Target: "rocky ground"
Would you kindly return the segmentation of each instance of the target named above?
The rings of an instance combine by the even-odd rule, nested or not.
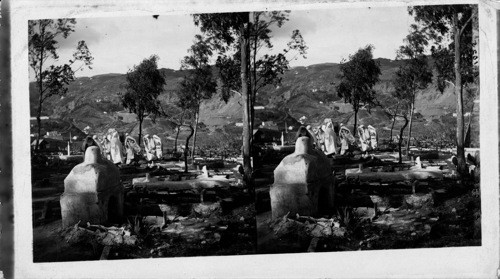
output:
[[[134,178],[145,177],[147,172],[154,177],[182,179],[175,162],[163,162],[162,167],[148,168],[144,166],[127,167],[121,168],[121,179],[126,190],[125,207],[126,220],[119,224],[107,224],[100,226],[93,224],[80,224],[62,229],[59,198],[64,190],[64,178],[78,162],[77,157],[64,161],[50,160],[35,161],[32,172],[33,186],[32,190],[33,210],[34,262],[43,262],[110,259],[220,255],[340,251],[469,246],[481,245],[480,183],[477,178],[462,181],[451,172],[444,170],[445,176],[440,180],[429,179],[414,183],[403,181],[377,181],[354,179],[346,175],[346,169],[353,171],[361,165],[372,174],[409,170],[415,163],[411,161],[396,164],[391,152],[379,152],[373,157],[332,158],[337,186],[336,200],[337,210],[321,216],[288,216],[275,220],[271,219],[269,189],[273,182],[273,170],[285,154],[273,154],[263,161],[256,161],[255,177],[256,195],[255,201],[246,190],[239,187],[231,164],[220,169],[220,164],[208,162],[210,174],[231,173],[232,186],[221,192],[206,193],[202,203],[197,195],[163,196],[159,193],[145,193],[134,189],[132,182]],[[448,168],[445,158],[420,152],[424,166]],[[167,221],[163,218],[164,204],[168,205]],[[195,176],[200,173],[193,168],[189,174]]]
[[[185,195],[180,203],[175,204],[176,213],[169,212],[165,223],[160,206],[166,203],[158,193],[138,193],[132,189],[132,179],[144,176],[148,173],[160,176],[170,172],[161,167],[149,168],[138,166],[121,168],[121,180],[126,189],[125,208],[126,219],[120,224],[107,224],[103,226],[92,224],[80,224],[62,229],[59,198],[64,190],[64,179],[78,160],[53,163],[52,159],[40,164],[35,164],[32,171],[33,185],[33,215],[34,261],[39,262],[137,258],[251,254],[255,253],[256,233],[255,209],[253,200],[245,189],[235,184],[224,191],[224,197],[219,196],[215,193],[208,193],[201,204],[198,196]],[[230,171],[233,165],[225,168],[218,168],[218,172]],[[190,170],[191,175],[197,176],[197,170]],[[180,180],[182,173],[176,172]],[[175,164],[169,161],[162,164]]]
[[[416,184],[403,181],[384,182],[376,179],[369,181],[362,181],[346,178],[345,170],[357,165],[335,164],[337,187],[336,199],[337,211],[313,218],[306,216],[288,216],[275,220],[271,220],[269,188],[272,183],[272,171],[274,164],[263,165],[259,172],[256,207],[257,211],[258,253],[280,253],[371,250],[413,248],[472,246],[481,245],[481,222],[479,181],[473,178],[463,181],[446,170],[442,171],[447,175],[441,180],[427,179]],[[386,158],[366,161],[362,164],[378,173],[405,170],[412,167],[414,163],[409,161],[398,164],[388,154],[378,153],[376,158]],[[424,165],[437,165],[447,160],[435,158],[431,162],[424,160]],[[345,163],[346,158],[339,158]]]

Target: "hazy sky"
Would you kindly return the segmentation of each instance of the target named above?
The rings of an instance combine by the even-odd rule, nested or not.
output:
[[[157,20],[152,17],[102,18],[77,19],[76,31],[65,40],[60,41],[60,58],[63,62],[68,59],[79,40],[85,40],[94,58],[93,70],[87,69],[77,73],[77,76],[90,76],[108,73],[125,73],[132,67],[151,55],[156,53],[160,58],[158,66],[168,68],[179,69],[181,59],[187,54],[187,50],[192,43],[195,34],[200,33],[198,28],[194,24],[191,16],[186,15],[160,16]],[[328,62],[339,62],[367,44],[375,45],[374,56],[394,59],[396,50],[409,30],[409,25],[414,22],[408,14],[406,7],[391,7],[389,8],[359,8],[303,11],[291,11],[290,20],[280,29],[273,30],[275,51],[283,49],[288,41],[294,28],[300,30],[309,48],[306,60],[302,58],[291,62],[291,66],[305,66],[313,64]]]

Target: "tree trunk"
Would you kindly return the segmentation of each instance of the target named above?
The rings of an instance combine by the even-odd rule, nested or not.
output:
[[[198,109],[195,114],[195,124],[193,137],[193,141],[191,153],[191,157],[193,162],[194,162],[195,151],[196,145],[197,129],[199,120],[199,109]]]
[[[394,141],[392,140],[393,136],[393,131],[396,119],[396,115],[394,115],[391,127],[390,134],[390,142]]]
[[[413,118],[414,110],[414,99],[411,104],[410,111],[409,128],[408,135],[408,139],[406,147],[406,156],[409,157],[410,155],[410,151],[411,135]]]
[[[180,129],[181,129],[184,117],[185,111],[183,111],[180,119],[179,125],[178,125],[175,139],[174,144],[174,153],[177,153],[177,148],[178,138],[180,133]]]
[[[180,131],[180,127],[182,126],[178,126],[177,128],[176,135],[174,142],[174,151],[173,149],[174,154],[177,153],[177,144]]]
[[[190,139],[193,135],[194,134],[194,130],[192,126],[191,125],[187,126],[189,127],[191,132],[187,138],[186,139],[185,147],[184,152],[184,159],[185,167],[184,172],[187,173],[188,171],[188,165],[189,147],[189,141]]]
[[[353,136],[355,137],[357,133],[357,115],[359,108],[354,108],[354,121]]]
[[[251,144],[250,117],[250,110],[249,103],[250,99],[248,87],[248,63],[249,55],[248,24],[248,18],[247,23],[242,26],[240,32],[241,60],[241,73],[240,73],[242,97],[243,103],[243,139],[242,154],[243,158],[244,178],[247,187],[253,192],[253,186],[251,182],[252,173],[251,160],[251,149],[250,142]]]
[[[471,133],[470,129],[471,129],[472,116],[474,108],[474,102],[472,102],[472,105],[469,114],[468,122],[466,132],[465,130],[464,142],[464,146],[469,147],[471,146]]]
[[[44,45],[42,42],[40,51],[39,72],[39,78],[38,82],[39,94],[39,104],[37,112],[37,120],[38,130],[35,147],[35,151],[39,151],[39,144],[41,128],[41,118],[43,99],[43,67]],[[46,28],[42,28],[40,33],[40,37],[44,39],[45,29]]]
[[[141,118],[139,118],[139,133],[138,144],[140,147],[142,136],[142,125],[143,119]]]
[[[457,147],[457,161],[458,159],[457,171],[462,175],[466,173],[466,165],[464,147],[464,128],[463,105],[463,97],[462,76],[460,70],[460,63],[461,65],[460,56],[461,52],[460,47],[460,32],[458,24],[458,15],[456,12],[453,17],[453,21],[454,25],[453,29],[454,35],[454,43],[455,47],[454,52],[454,61],[455,83],[455,92],[457,104],[457,129],[456,133]]]
[[[36,120],[37,118],[37,123],[38,129],[37,127],[38,132],[37,133],[35,147],[35,151],[38,151],[39,149],[39,144],[41,128],[41,123],[40,112],[38,112],[37,115]],[[41,108],[41,103],[40,106]]]
[[[252,85],[250,93],[250,127],[251,132],[252,130],[251,137],[251,143],[249,144],[252,144],[253,138],[253,130],[254,126],[255,112],[254,108],[257,91],[257,76],[256,61],[258,46],[258,40],[257,38],[258,34],[254,34],[254,43],[252,47],[253,51],[252,56],[252,67],[248,67],[252,69],[251,74],[252,72],[251,80],[252,78],[252,80],[250,84]],[[258,29],[255,25],[255,23],[259,21],[259,17],[257,13],[257,17],[254,20],[253,25],[254,23],[254,30]]]
[[[403,138],[403,134],[404,130],[408,124],[409,121],[408,121],[407,117],[403,117],[405,121],[405,123],[401,129],[400,129],[398,145],[399,157],[399,162],[401,165],[402,161],[402,150]]]

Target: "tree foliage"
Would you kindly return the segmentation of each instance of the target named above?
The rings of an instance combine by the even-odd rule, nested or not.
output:
[[[212,67],[208,64],[213,51],[211,45],[200,35],[195,35],[195,41],[188,51],[190,55],[184,57],[181,69],[187,70],[187,74],[183,79],[178,93],[179,99],[179,105],[182,109],[191,111],[194,116],[194,128],[193,139],[192,156],[194,159],[194,154],[196,145],[197,127],[198,127],[200,106],[203,100],[210,99],[216,91],[217,84],[212,73],[213,72]]]
[[[407,99],[410,104],[409,109],[409,126],[407,146],[406,152],[408,156],[411,139],[411,135],[416,96],[419,90],[425,89],[432,81],[432,72],[428,65],[427,57],[425,54],[425,49],[428,45],[428,39],[426,35],[417,25],[413,24],[411,27],[410,32],[404,40],[404,43],[397,52],[397,59],[404,61],[399,67],[395,74],[396,76],[394,83],[395,89],[398,94],[401,94],[403,99]]]
[[[91,68],[93,58],[84,40],[80,41],[76,44],[76,49],[71,58],[67,63],[61,64],[57,63],[60,57],[58,53],[59,45],[59,40],[66,39],[69,35],[75,31],[76,19],[60,19],[56,20],[46,19],[43,20],[34,20],[28,22],[28,51],[29,65],[34,74],[34,78],[38,89],[38,101],[37,118],[38,130],[35,150],[38,150],[38,144],[40,136],[41,124],[40,118],[43,108],[43,103],[50,97],[56,95],[62,96],[67,93],[67,85],[75,80],[75,72],[86,67]]]
[[[157,63],[159,56],[153,55],[148,58],[143,60],[139,65],[134,65],[132,69],[127,72],[126,79],[126,89],[125,93],[120,95],[123,106],[128,109],[132,113],[136,114],[139,122],[139,146],[142,138],[142,124],[144,119],[149,116],[154,123],[156,117],[164,114],[158,96],[163,92],[163,88],[166,83],[165,79],[161,72],[159,71]]]
[[[239,73],[239,82],[233,79],[230,83],[222,78],[235,76],[226,71],[219,77],[218,84],[222,99],[228,100],[230,95],[234,89],[229,85],[239,85],[243,108],[243,121],[244,123],[242,137],[242,152],[244,173],[244,180],[248,188],[253,190],[251,159],[251,139],[252,133],[249,125],[250,119],[249,106],[250,102],[248,86],[249,85],[248,78],[249,50],[249,21],[250,17],[248,12],[242,13],[214,14],[208,14],[194,15],[194,22],[206,36],[212,40],[214,47],[218,52],[218,68],[221,62],[231,62],[232,70],[236,70],[235,73]],[[235,53],[240,49],[238,58],[240,62],[232,61],[230,53]]]
[[[431,49],[433,57],[435,61],[435,68],[438,73],[438,87],[442,92],[446,88],[446,84],[451,84],[454,88],[457,104],[457,119],[456,132],[458,171],[462,174],[466,174],[466,167],[464,147],[464,127],[463,104],[463,91],[464,85],[473,83],[476,78],[477,74],[476,68],[474,64],[477,60],[477,54],[475,51],[475,43],[473,32],[473,25],[472,23],[477,16],[477,5],[438,5],[434,6],[418,6],[409,8],[409,13],[415,17],[415,21],[423,26],[430,39],[434,44]]]
[[[350,103],[352,106],[355,114],[354,131],[354,135],[356,134],[357,126],[357,114],[362,105],[367,105],[370,110],[370,106],[375,104],[375,90],[373,89],[374,85],[378,82],[381,72],[379,64],[373,58],[373,45],[368,45],[367,47],[361,48],[354,54],[349,56],[349,61],[343,60],[340,65],[340,82],[336,87],[337,92],[339,97],[343,98],[346,103]]]
[[[456,74],[454,70],[455,42],[453,36],[453,27],[457,26],[460,37],[460,71],[462,78],[462,85],[473,82],[479,73],[474,68],[474,63],[477,63],[477,52],[474,50],[477,43],[473,40],[472,21],[477,15],[474,5],[441,5],[439,6],[418,6],[409,8],[409,13],[414,16],[416,21],[424,25],[429,41],[434,43],[431,48],[432,56],[435,62],[435,67],[438,73],[437,80],[438,89],[442,92],[450,83],[454,83]],[[454,18],[456,14],[456,23]]]
[[[241,46],[237,38],[241,36],[247,36],[249,40],[248,45],[248,82],[250,86],[251,102],[255,102],[255,97],[260,90],[268,85],[276,86],[280,84],[285,71],[289,69],[289,62],[301,56],[305,58],[308,48],[299,30],[294,30],[286,47],[281,52],[273,53],[272,32],[273,28],[281,28],[289,19],[289,11],[272,11],[266,12],[215,14],[194,15],[195,22],[211,41],[217,53],[216,67],[218,71],[219,85],[219,91],[223,100],[227,101],[234,93],[241,91],[241,84],[239,70],[241,63]],[[244,30],[240,28],[244,23],[248,26]]]
[[[272,28],[280,28],[288,19],[289,11],[271,11],[269,12],[235,13],[219,14],[208,14],[194,15],[194,22],[211,41],[217,53],[216,66],[218,70],[218,89],[222,99],[226,101],[236,92],[241,94],[243,105],[243,157],[245,173],[245,179],[248,183],[251,179],[250,157],[254,114],[253,109],[258,91],[268,85],[276,85],[280,83],[282,75],[288,68],[290,59],[296,59],[290,56],[292,49],[302,55],[306,53],[307,48],[299,31],[295,30],[287,47],[277,54],[271,53],[272,46]]]

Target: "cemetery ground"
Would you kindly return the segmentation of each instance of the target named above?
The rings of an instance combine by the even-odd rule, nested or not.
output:
[[[479,149],[467,149],[472,176],[461,180],[454,169],[451,149],[412,148],[411,157],[398,164],[395,150],[381,148],[366,157],[357,152],[349,156],[335,155],[328,158],[334,170],[335,186],[335,210],[312,216],[287,215],[276,219],[271,219],[271,201],[269,191],[274,181],[273,172],[284,157],[294,151],[292,145],[277,150],[273,147],[262,148],[259,156],[254,157],[254,178],[256,193],[254,198],[240,185],[241,177],[234,162],[218,160],[205,160],[194,165],[187,174],[183,174],[183,162],[171,159],[159,161],[156,167],[149,168],[145,162],[132,166],[120,167],[121,181],[125,189],[124,221],[101,225],[78,223],[63,229],[61,219],[60,197],[64,190],[64,180],[73,167],[82,161],[81,156],[35,156],[32,161],[33,243],[34,262],[41,262],[219,255],[341,251],[472,246],[481,245],[480,183]],[[207,166],[209,177],[222,180],[221,186],[203,191],[183,191],[186,182],[193,181],[202,174],[202,166]],[[177,185],[181,191],[165,191],[165,185]]]
[[[121,181],[125,189],[124,218],[121,222],[110,222],[103,225],[78,223],[66,228],[62,226],[60,202],[61,195],[64,191],[64,179],[74,166],[82,162],[82,156],[65,156],[61,159],[57,156],[34,156],[32,165],[33,249],[33,262],[43,262],[170,257],[250,254],[255,253],[256,241],[256,228],[254,200],[247,191],[238,183],[239,173],[233,169],[237,163],[219,160],[202,161],[192,166],[187,174],[183,173],[183,162],[171,159],[159,161],[156,167],[147,167],[144,161],[136,165],[120,167]],[[208,166],[208,174],[212,177],[220,177],[223,182],[221,187],[216,186],[201,193],[194,191],[170,191],[159,189],[152,191],[143,186],[151,181],[181,183],[200,175],[202,166]]]
[[[473,246],[481,245],[481,225],[479,169],[479,149],[471,149],[465,152],[470,155],[468,163],[474,171],[471,177],[463,180],[456,175],[455,167],[452,162],[452,150],[413,148],[411,159],[403,160],[402,164],[398,164],[397,153],[392,150],[370,152],[370,156],[365,158],[359,153],[352,156],[333,155],[329,158],[334,170],[336,188],[335,199],[335,210],[328,212],[321,212],[316,216],[287,215],[273,219],[271,215],[271,206],[270,189],[274,183],[273,171],[283,158],[292,152],[282,152],[270,148],[260,160],[260,164],[256,171],[256,199],[258,242],[257,253],[286,253],[420,248]],[[417,164],[420,159],[421,165]]]

